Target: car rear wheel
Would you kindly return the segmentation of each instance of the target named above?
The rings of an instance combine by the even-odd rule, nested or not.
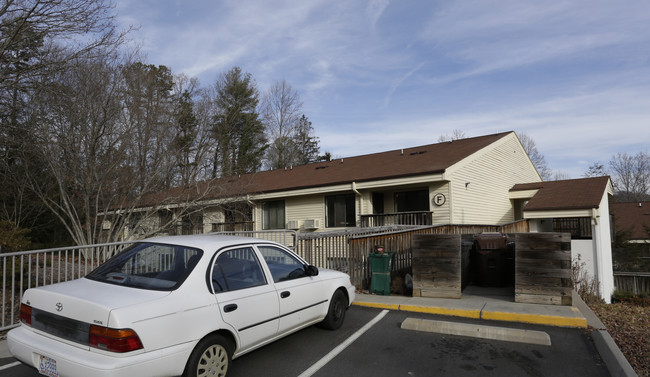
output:
[[[345,295],[341,290],[337,290],[332,297],[327,315],[320,325],[325,328],[331,330],[335,330],[341,327],[343,323],[348,304],[347,299]]]
[[[212,335],[199,342],[189,358],[183,377],[202,377],[206,376],[215,377],[226,377],[232,361],[232,345],[229,340],[220,335]]]

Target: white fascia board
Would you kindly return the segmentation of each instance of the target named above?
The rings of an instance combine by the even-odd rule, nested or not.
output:
[[[440,182],[444,181],[444,174],[434,174],[413,176],[407,177],[361,182],[352,182],[343,184],[292,190],[274,192],[250,195],[250,200],[262,200],[312,195],[325,194],[347,191],[353,191],[353,183],[356,190],[365,190],[379,188],[383,188],[419,184],[429,184],[433,182]]]
[[[585,217],[594,218],[594,213],[593,209],[581,209],[579,210],[573,210],[541,211],[524,211],[523,215],[524,219],[538,219],[561,218],[566,218]]]
[[[513,200],[520,199],[530,199],[535,195],[536,195],[539,190],[538,189],[535,189],[531,190],[526,190],[510,191],[509,194],[509,199]]]

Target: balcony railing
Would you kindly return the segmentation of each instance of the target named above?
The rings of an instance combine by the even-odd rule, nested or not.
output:
[[[238,231],[236,232],[245,231],[254,231],[254,221],[246,221],[244,222],[238,222],[216,223],[212,223],[212,232],[229,232]]]
[[[427,211],[416,211],[414,212],[404,212],[384,214],[360,215],[360,227],[371,227],[397,225],[432,225],[433,212]]]

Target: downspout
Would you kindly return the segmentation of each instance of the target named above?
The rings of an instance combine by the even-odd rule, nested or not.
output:
[[[360,224],[361,217],[362,205],[361,199],[362,195],[357,189],[356,186],[356,182],[353,181],[351,184],[351,188],[354,193],[359,197],[359,210],[354,212],[358,213],[355,216],[355,223]],[[356,199],[355,202],[356,204]]]
[[[254,218],[250,219],[253,221],[253,229],[254,231],[257,230],[257,222],[255,221],[257,208],[256,204],[250,200],[250,195],[248,194],[246,194],[246,202],[254,209],[252,212],[252,217]]]
[[[357,189],[356,186],[356,182],[353,181],[351,184],[351,188],[353,192],[359,196],[363,196],[362,195]]]
[[[594,262],[595,264],[594,269],[597,275],[596,277],[601,298],[607,303],[610,303],[611,298],[606,296],[609,295],[605,292],[604,279],[604,274],[602,257],[602,242],[600,233],[599,218],[599,213],[598,209],[592,209],[592,238],[594,242],[595,253],[594,258]]]

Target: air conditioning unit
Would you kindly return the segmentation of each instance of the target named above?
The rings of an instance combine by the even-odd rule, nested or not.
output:
[[[300,228],[299,221],[295,220],[291,220],[287,222],[287,228],[289,229],[293,229],[295,230]]]
[[[305,229],[316,229],[320,228],[320,220],[318,219],[309,219],[304,221],[303,225]]]

